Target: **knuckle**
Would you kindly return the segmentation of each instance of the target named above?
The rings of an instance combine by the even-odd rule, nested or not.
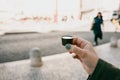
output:
[[[90,42],[86,43],[90,46],[92,46],[92,43]]]

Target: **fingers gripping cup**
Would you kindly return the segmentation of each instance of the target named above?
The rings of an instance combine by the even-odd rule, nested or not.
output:
[[[67,44],[72,44],[73,38],[73,37],[68,35],[64,35],[63,37],[62,35],[62,45],[65,46]]]

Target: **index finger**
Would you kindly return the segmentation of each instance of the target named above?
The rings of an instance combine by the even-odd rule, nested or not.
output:
[[[82,38],[75,38],[77,37],[73,38],[73,43],[72,41],[73,45],[75,45],[81,48],[85,48],[84,47],[88,42],[88,41]]]

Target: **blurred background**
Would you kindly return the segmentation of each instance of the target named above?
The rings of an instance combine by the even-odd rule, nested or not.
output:
[[[45,19],[46,21],[46,19],[51,22],[58,22],[65,19],[66,17],[69,21],[72,17],[73,20],[73,18],[77,20],[78,19],[89,19],[94,16],[95,16],[98,11],[104,12],[103,13],[105,19],[110,19],[113,11],[119,9],[120,1],[118,0],[92,0],[94,1],[86,0],[51,0],[53,1],[49,0],[17,0],[0,0],[0,21],[2,21],[12,19],[16,19],[16,20],[24,18],[29,19],[36,19],[40,20]],[[81,12],[83,15],[83,16],[82,18],[81,16]],[[84,16],[85,15],[86,13],[86,16]]]
[[[64,35],[70,35],[74,37],[80,37],[85,39],[91,42],[99,57],[104,60],[120,68],[120,13],[120,0],[0,0],[0,80],[86,80],[88,76],[88,75],[83,68],[81,64],[78,60],[72,58],[72,57],[67,51],[63,45],[62,46],[61,37]],[[104,27],[102,26],[103,35],[103,39],[102,40],[98,40],[99,44],[99,45],[96,46],[92,43],[94,43],[94,36],[93,31],[90,30],[94,17],[96,17],[98,12],[101,12],[103,17],[104,23]],[[35,49],[39,50],[35,54],[38,52],[42,55],[41,56],[37,55],[38,60],[41,61],[42,66],[37,68],[33,67],[30,66],[30,56],[31,50],[35,50]],[[113,44],[113,46],[110,45]],[[38,61],[33,61],[36,62]]]
[[[103,17],[105,25],[104,30],[104,37],[102,41],[100,41],[100,45],[109,42],[111,37],[113,36],[115,31],[117,30],[117,37],[120,38],[119,32],[120,28],[115,26],[111,21],[111,19],[119,19],[120,12],[120,0],[0,0],[0,62],[6,62],[18,60],[28,59],[29,55],[28,54],[31,48],[36,47],[40,48],[42,52],[42,56],[46,56],[55,54],[59,54],[67,51],[64,48],[61,44],[61,36],[66,35],[70,35],[75,36],[82,37],[88,40],[92,43],[94,38],[92,31],[90,31],[91,24],[93,20],[93,19],[97,14],[98,11],[102,12]]]

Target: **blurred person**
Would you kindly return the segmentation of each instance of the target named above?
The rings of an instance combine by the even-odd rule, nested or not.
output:
[[[79,38],[73,38],[72,45],[71,44],[67,44],[65,45],[66,49],[70,52],[69,53],[73,54],[72,53],[76,54],[74,56],[74,58],[77,58],[81,63],[84,69],[88,74],[89,76],[87,80],[120,80],[120,69],[119,69],[115,67],[111,64],[99,58],[96,53],[91,43],[86,40]]]
[[[104,27],[103,21],[103,17],[101,12],[98,12],[97,16],[94,18],[92,25],[91,30],[93,30],[94,36],[94,45],[98,45],[98,38],[101,39],[103,38],[101,26],[101,23]]]

